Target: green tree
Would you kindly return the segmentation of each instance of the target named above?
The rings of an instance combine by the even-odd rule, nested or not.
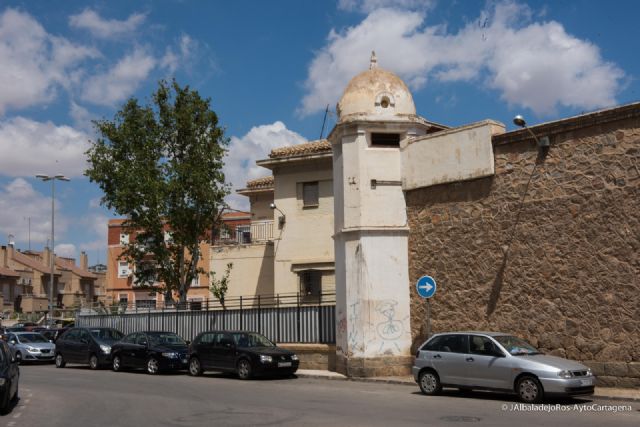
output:
[[[135,236],[124,250],[123,257],[135,266],[134,279],[137,286],[146,287],[157,280],[162,283],[166,301],[173,301],[173,292],[177,293],[179,302],[184,302],[193,279],[209,272],[197,266],[201,256],[199,243],[205,240],[219,221],[225,205],[224,198],[229,192],[222,169],[228,139],[219,125],[217,115],[210,107],[211,99],[204,99],[188,86],[182,87],[174,80],[171,84],[161,80],[150,105],[141,106],[133,97],[116,114],[114,120],[101,120],[93,122],[100,135],[87,152],[90,167],[84,172],[91,182],[97,183],[104,193],[100,203],[119,215],[127,217],[123,227]]]
[[[233,267],[233,263],[227,263],[226,267],[225,272],[220,279],[215,279],[215,273],[213,270],[210,274],[210,292],[218,299],[224,310],[226,311],[225,298],[228,288],[230,282],[229,278],[231,270]]]

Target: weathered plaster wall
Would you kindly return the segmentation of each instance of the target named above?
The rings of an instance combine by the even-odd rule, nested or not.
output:
[[[408,192],[410,287],[423,274],[431,274],[438,282],[438,292],[431,300],[433,332],[452,330],[499,330],[523,336],[545,352],[583,361],[594,368],[601,385],[640,386],[640,120],[636,111],[622,120],[579,126],[555,127],[548,154],[535,170],[515,229],[521,198],[537,158],[538,149],[532,140],[511,141],[503,136],[494,138],[495,176],[464,182],[440,185]],[[411,321],[414,348],[426,338],[426,303],[411,289]],[[506,258],[504,251],[514,236]]]
[[[223,277],[228,263],[233,263],[229,278],[229,285],[227,298],[231,298],[243,296],[274,295],[274,246],[270,244],[252,244],[250,245],[216,246],[211,249],[210,269],[214,272],[216,280]],[[211,299],[215,297],[208,295]]]

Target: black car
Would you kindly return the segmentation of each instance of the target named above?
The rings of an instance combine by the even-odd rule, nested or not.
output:
[[[263,335],[253,332],[239,331],[235,332],[221,331],[209,331],[200,334],[195,338],[189,349],[189,375],[197,376],[206,370],[234,372],[242,379],[248,379],[255,375],[271,374],[289,376],[295,373],[299,365],[299,359],[297,355],[289,350],[278,347]]]
[[[7,343],[3,341],[0,341],[0,413],[5,414],[10,410],[11,401],[17,399],[18,395],[19,373],[19,369],[18,364],[13,355]]]
[[[122,338],[124,334],[116,329],[108,328],[89,328],[80,327],[69,329],[60,336],[56,341],[56,354],[55,359],[56,367],[60,368],[64,368],[67,363],[71,363],[88,364],[91,369],[97,369],[101,366],[110,364],[111,360],[111,346]]]
[[[188,344],[178,335],[172,332],[147,331],[132,333],[126,336],[120,341],[114,344],[111,349],[112,367],[114,371],[120,371],[127,368],[145,368],[149,374],[157,374],[162,371],[186,369],[188,365]]]

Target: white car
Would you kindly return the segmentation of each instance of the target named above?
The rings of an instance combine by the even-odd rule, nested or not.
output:
[[[434,335],[422,345],[417,353],[412,372],[423,394],[432,395],[439,393],[443,387],[454,387],[464,390],[480,389],[516,393],[524,403],[540,403],[545,395],[560,395],[569,396],[593,394],[596,378],[592,373],[591,369],[577,362],[562,358],[543,354],[534,347],[522,339],[505,333],[489,332],[453,332]]]

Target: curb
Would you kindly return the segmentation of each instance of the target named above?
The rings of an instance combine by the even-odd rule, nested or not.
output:
[[[371,383],[379,383],[401,385],[417,387],[417,384],[413,381],[409,380],[374,378],[353,377],[337,376],[327,376],[315,374],[296,373],[296,377],[303,378],[320,379],[336,381],[347,381]],[[640,397],[624,396],[614,396],[603,394],[598,394],[597,392],[592,395],[587,397],[610,400],[617,401],[640,402]]]

